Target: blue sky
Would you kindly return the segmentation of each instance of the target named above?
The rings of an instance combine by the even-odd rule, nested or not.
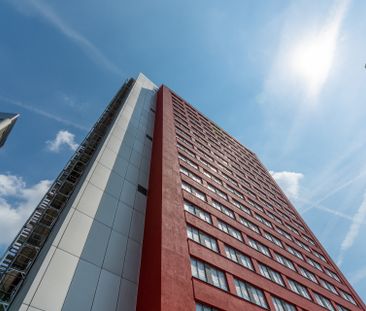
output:
[[[80,1],[0,0],[0,111],[19,112],[21,116],[4,148],[0,149],[0,253],[4,250],[36,203],[71,155],[73,151],[125,79],[143,72],[157,84],[164,83],[255,152],[285,190],[306,221],[362,297],[366,301],[366,196],[366,112],[365,99],[366,71],[365,12],[366,2],[353,0],[327,1],[229,1],[146,1],[84,0]]]

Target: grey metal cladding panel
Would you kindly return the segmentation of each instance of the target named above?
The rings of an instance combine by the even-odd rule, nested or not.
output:
[[[91,310],[95,311],[106,310],[115,310],[117,305],[118,295],[121,278],[120,277],[105,270],[102,270],[99,280],[96,293],[94,298],[93,305]]]
[[[61,310],[63,303],[67,293],[78,262],[78,258],[70,254],[58,249],[57,248],[53,256],[41,282],[36,292],[32,301],[31,306],[45,310],[50,310],[54,311]]]
[[[111,228],[97,221],[93,221],[81,255],[80,258],[92,263],[101,268],[103,262],[111,232]]]
[[[130,311],[135,311],[136,309],[137,293],[137,284],[126,279],[122,279],[120,287],[118,306],[117,305],[117,310]]]
[[[122,271],[126,252],[127,244],[128,237],[121,234],[115,231],[112,231],[109,241],[103,264],[103,269],[107,270],[111,272],[120,276],[122,275]]]
[[[42,277],[41,290],[37,289],[31,307],[42,307],[47,311],[60,310],[116,310],[117,306],[123,306],[122,310],[134,310],[136,305],[137,287],[140,266],[141,250],[146,204],[146,196],[136,191],[138,182],[147,188],[147,183],[151,150],[151,141],[145,137],[147,132],[153,125],[152,114],[150,107],[154,103],[155,91],[144,89],[143,83],[137,83],[111,130],[93,166],[93,170],[85,182],[84,192],[75,206],[75,212],[72,216],[57,246],[57,252],[67,251],[68,255],[76,259],[75,263],[69,264],[67,279],[61,282],[62,287],[61,296],[55,300],[56,304],[51,308],[49,296],[59,295],[52,287],[56,288],[50,278],[57,274],[64,274],[64,268],[61,263],[57,272],[47,271]],[[51,282],[51,287],[46,289],[44,281]],[[52,293],[46,294],[50,288]],[[50,265],[54,265],[53,260]]]
[[[101,272],[101,269],[94,265],[83,260],[80,260],[79,262],[72,281],[70,286],[69,291],[62,308],[62,311],[89,310],[91,309],[92,304],[97,286],[98,279]]]
[[[140,267],[141,249],[141,244],[132,240],[133,239],[129,239],[128,242],[126,256],[123,271],[123,278],[127,279],[135,283],[138,283],[138,279]]]

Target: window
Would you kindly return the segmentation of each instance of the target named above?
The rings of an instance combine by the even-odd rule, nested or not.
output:
[[[216,252],[218,252],[218,248],[216,240],[212,237],[208,235],[200,230],[189,225],[187,227],[187,234],[188,238]]]
[[[271,213],[267,211],[266,210],[266,214],[271,218],[277,222],[281,224],[282,224],[282,222],[278,217]]]
[[[206,197],[204,193],[198,190],[187,183],[186,182],[182,182],[182,189],[183,189],[188,192],[200,199],[204,201],[206,201]]]
[[[229,181],[235,185],[238,186],[237,182],[233,179],[224,173],[221,173],[224,178],[228,181]]]
[[[336,289],[333,285],[326,281],[322,279],[320,279],[320,283],[322,287],[323,287],[329,291],[337,295],[338,295],[338,293]]]
[[[330,270],[326,268],[325,269],[325,273],[332,278],[339,282],[341,282],[337,274]]]
[[[340,293],[343,298],[353,304],[356,305],[356,303],[352,296],[349,294],[341,290],[340,289]]]
[[[205,170],[203,170],[203,174],[207,177],[211,179],[217,183],[221,185],[222,185],[222,181],[218,178],[207,171]]]
[[[218,228],[222,231],[241,241],[243,241],[240,231],[239,231],[231,226],[220,220],[218,220]]]
[[[191,258],[191,268],[193,277],[197,278],[203,281],[221,289],[227,291],[227,285],[225,275],[221,270],[215,268],[210,265],[199,260],[194,258]]]
[[[180,172],[185,175],[187,176],[198,183],[202,184],[202,179],[198,176],[190,171],[183,167],[180,167]]]
[[[299,234],[298,230],[291,226],[287,224],[285,224],[288,229],[294,233],[298,235],[299,235]]]
[[[315,283],[319,283],[318,282],[314,274],[306,269],[300,266],[298,268],[301,275]]]
[[[233,199],[232,198],[232,203],[238,208],[247,214],[250,215],[250,211],[249,209],[239,202]]]
[[[338,304],[337,305],[337,311],[350,311],[350,310]]]
[[[192,139],[190,135],[181,129],[177,127],[176,128],[176,132],[180,135],[189,140],[190,140]]]
[[[330,301],[330,300],[319,294],[314,292],[315,293],[313,293],[317,303],[321,306],[331,311],[335,311]]]
[[[233,212],[222,204],[214,200],[212,200],[212,206],[226,215],[234,219],[235,217]]]
[[[200,159],[199,159],[201,163],[208,167],[215,172],[217,172],[217,169],[206,161],[200,157]]]
[[[304,259],[301,253],[296,250],[293,248],[289,246],[287,246],[287,248],[288,252],[300,259],[303,260],[304,260]]]
[[[192,203],[187,201],[184,201],[184,209],[188,212],[198,217],[204,221],[211,224],[212,222],[210,214],[206,212]]]
[[[192,157],[195,158],[195,154],[192,152],[187,148],[180,144],[177,144],[177,148],[185,152]]]
[[[196,311],[216,311],[218,310],[214,308],[203,304],[201,303],[196,303]]]
[[[238,296],[245,300],[249,301],[255,304],[267,309],[268,308],[264,295],[263,291],[255,287],[248,283],[234,278],[234,282],[236,290]]]
[[[268,247],[267,247],[259,242],[253,239],[249,238],[248,240],[249,242],[249,246],[265,255],[269,257],[271,257],[270,254]]]
[[[289,240],[293,241],[292,240],[292,238],[290,234],[289,234],[285,231],[280,228],[276,227],[275,230],[280,234]]]
[[[280,247],[283,248],[282,242],[279,239],[275,237],[271,234],[267,232],[264,232],[264,237],[268,240]]]
[[[194,168],[198,170],[198,166],[196,164],[186,157],[180,154],[178,154],[178,158],[182,161],[188,164]]]
[[[282,286],[284,286],[284,284],[283,280],[281,276],[278,272],[267,266],[260,263],[259,264],[260,273],[266,278]]]
[[[251,230],[259,234],[260,234],[260,232],[258,226],[254,224],[248,220],[244,218],[241,216],[239,216],[239,220],[241,224],[242,224]]]
[[[309,258],[306,258],[307,263],[309,264],[320,271],[323,271],[319,263]]]
[[[320,259],[325,262],[327,262],[326,258],[322,255],[314,250],[313,249],[313,254]]]
[[[255,218],[262,223],[268,227],[272,228],[272,224],[264,218],[261,216],[257,214],[255,214]]]
[[[272,299],[275,309],[275,311],[296,311],[296,307],[293,305],[281,299],[276,297],[272,297]]]
[[[308,242],[314,246],[315,246],[315,243],[312,239],[305,235],[302,235],[303,239],[304,239]]]
[[[302,248],[307,251],[310,252],[310,249],[307,245],[300,241],[296,239],[295,238],[295,243]]]
[[[309,300],[311,300],[310,296],[307,289],[304,286],[293,280],[289,279],[288,281],[290,286],[290,289],[294,292],[300,295]]]
[[[215,193],[222,198],[226,200],[228,200],[227,195],[222,191],[212,185],[208,183],[207,187],[208,187],[209,190]]]
[[[248,199],[248,203],[255,208],[262,212],[264,212],[264,209],[256,203],[253,201]],[[249,192],[250,194],[250,191]]]
[[[139,184],[137,188],[137,191],[146,196],[147,194],[147,189]]]
[[[225,245],[225,251],[226,257],[235,262],[251,270],[253,270],[252,262],[251,262],[250,258],[237,250],[227,245]]]
[[[225,187],[232,193],[238,196],[239,198],[244,199],[243,195],[235,189],[230,186],[226,184]]]
[[[275,257],[276,261],[283,265],[284,266],[294,271],[295,271],[295,268],[292,262],[292,261],[281,255],[277,253],[275,253]]]

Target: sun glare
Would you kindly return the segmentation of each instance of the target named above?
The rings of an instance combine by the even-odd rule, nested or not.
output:
[[[310,96],[315,96],[318,92],[326,80],[334,58],[335,43],[332,39],[330,35],[324,34],[309,38],[298,44],[291,53],[290,63],[294,74],[300,78],[304,79]]]
[[[331,39],[325,35],[326,36],[316,36],[298,44],[293,50],[291,60],[291,66],[294,74],[304,79],[309,91],[310,95],[316,95],[326,80],[334,58],[334,45]]]
[[[289,49],[287,63],[290,67],[290,71],[297,82],[302,80],[306,89],[306,92],[308,96],[314,99],[319,95],[320,91],[327,80],[334,61],[340,29],[348,4],[349,0],[340,0],[330,14],[329,14],[327,21],[318,30],[299,39],[292,45],[294,47]]]

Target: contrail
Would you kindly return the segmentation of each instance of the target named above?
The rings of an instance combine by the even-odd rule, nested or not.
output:
[[[116,64],[115,64],[103,54],[103,52],[96,47],[92,42],[72,27],[62,19],[46,1],[32,0],[28,0],[26,1],[22,1],[16,2],[15,6],[19,8],[18,11],[22,14],[24,14],[22,8],[23,6],[27,6],[33,9],[33,11],[46,21],[53,27],[59,31],[63,35],[73,42],[94,62],[99,65],[122,78],[123,74]],[[9,3],[14,4],[10,0]]]
[[[40,109],[24,103],[5,97],[0,95],[0,100],[5,102],[22,108],[42,116],[56,121],[63,124],[77,128],[84,131],[89,131],[90,129],[84,126],[77,124],[73,122],[60,117],[52,114]]]

